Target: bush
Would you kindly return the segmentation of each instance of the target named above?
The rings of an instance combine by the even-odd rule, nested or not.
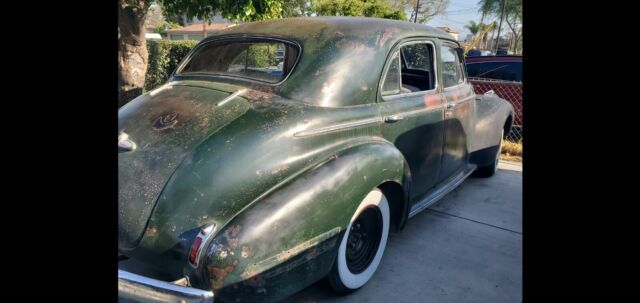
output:
[[[148,58],[148,64],[145,82],[145,91],[148,91],[165,83],[181,61],[198,42],[199,41],[185,40],[147,40]]]
[[[260,68],[265,68],[274,65],[276,65],[275,60],[275,55],[274,51],[276,48],[277,44],[253,44],[249,49],[249,59],[247,65],[250,66]]]

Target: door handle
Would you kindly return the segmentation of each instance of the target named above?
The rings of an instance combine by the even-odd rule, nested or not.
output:
[[[403,117],[397,115],[393,115],[391,116],[387,116],[384,118],[384,122],[387,123],[394,123],[398,121],[403,119]]]
[[[456,105],[457,104],[451,103],[447,103],[446,108],[447,109],[453,109]]]

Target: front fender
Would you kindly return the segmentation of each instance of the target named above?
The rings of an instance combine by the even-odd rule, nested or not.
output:
[[[292,180],[278,190],[249,206],[224,227],[210,243],[200,269],[193,271],[190,279],[197,287],[214,289],[217,298],[225,299],[228,292],[233,291],[233,299],[242,298],[249,300],[277,300],[305,287],[325,276],[328,272],[334,259],[340,236],[362,199],[374,188],[388,180],[402,184],[406,162],[401,153],[392,145],[384,140],[355,146],[328,159],[324,163]]]
[[[475,121],[473,130],[473,134],[467,137],[469,141],[469,152],[475,152],[499,145],[500,140],[500,133],[509,116],[513,116],[513,107],[509,102],[494,95],[485,95],[476,95],[476,108]]]

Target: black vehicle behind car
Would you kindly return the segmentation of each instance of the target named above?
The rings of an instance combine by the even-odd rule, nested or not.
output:
[[[475,56],[466,58],[466,66],[468,77],[484,78],[500,80],[515,81],[522,82],[522,56],[515,56],[512,55],[508,56],[481,56],[477,57]]]

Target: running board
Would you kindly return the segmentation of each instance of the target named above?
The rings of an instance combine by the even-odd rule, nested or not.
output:
[[[477,165],[469,164],[467,168],[454,177],[448,182],[440,186],[436,189],[429,195],[417,203],[412,206],[408,217],[410,218],[414,216],[423,210],[434,204],[454,189],[459,185],[470,175],[475,171]]]

